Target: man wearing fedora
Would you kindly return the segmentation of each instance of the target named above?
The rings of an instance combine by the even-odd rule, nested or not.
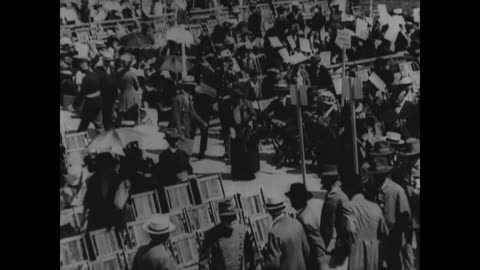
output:
[[[235,205],[233,199],[226,199],[219,202],[218,206],[221,223],[206,232],[204,241],[199,251],[199,270],[246,270],[255,269],[255,255],[253,239],[246,226],[238,223],[237,216],[238,210]]]
[[[149,235],[151,239],[150,243],[139,248],[134,258],[131,270],[174,270],[179,269],[171,253],[166,245],[170,232],[175,231],[175,225],[172,223],[167,215],[162,215],[158,214],[151,217],[148,221],[144,223],[143,228]]]
[[[70,110],[78,109],[84,100],[85,101],[83,107],[82,118],[77,132],[81,132],[87,130],[90,123],[94,124],[95,128],[99,129],[103,127],[101,115],[103,103],[101,93],[101,77],[98,72],[94,72],[91,68],[89,59],[84,58],[80,60],[80,69],[85,75],[82,80],[80,93],[75,100]]]
[[[172,185],[177,183],[188,179],[188,175],[193,173],[193,168],[191,167],[188,154],[184,151],[178,148],[179,144],[181,140],[181,136],[176,129],[171,129],[166,132],[165,137],[169,145],[169,148],[160,154],[158,162],[153,169],[153,173],[154,181],[157,186],[165,186]]]
[[[377,189],[374,195],[375,200],[382,210],[389,231],[389,235],[381,250],[386,253],[382,256],[385,260],[388,269],[410,269],[413,265],[413,256],[411,248],[412,239],[411,222],[411,212],[407,197],[403,188],[392,180],[391,172],[393,167],[385,156],[381,156],[373,159],[368,163],[366,171],[371,175],[374,187]]]
[[[103,124],[106,131],[112,128],[113,120],[113,111],[114,105],[119,96],[118,81],[117,74],[114,67],[114,59],[113,54],[105,51],[102,54],[101,59],[103,63],[101,66],[97,67],[98,72],[100,73],[101,79],[101,92],[103,103],[103,112],[102,110]]]
[[[190,89],[193,91],[195,84],[193,78],[189,77],[190,78],[184,78],[182,82],[177,89],[177,95],[174,97],[173,102],[172,118],[169,125],[171,127],[176,128],[179,133],[183,138],[192,139],[194,138],[194,134],[192,134],[193,126],[197,123],[203,127],[207,127],[207,123],[199,116],[194,107],[192,95],[188,93]]]
[[[348,262],[348,258],[355,230],[354,223],[354,216],[351,208],[349,199],[342,189],[342,183],[336,165],[332,164],[327,164],[320,167],[322,186],[327,192],[323,206],[321,216],[320,233],[322,236],[325,244],[326,256],[322,257],[322,267],[328,267],[325,269],[346,269]]]
[[[292,207],[297,211],[297,218],[303,226],[309,243],[311,252],[307,264],[307,269],[321,269],[322,261],[322,257],[325,256],[325,244],[320,233],[321,213],[323,206],[323,201],[319,199],[313,198],[313,195],[307,191],[305,185],[299,183],[295,183],[290,186],[290,190],[285,195],[290,199]]]
[[[308,259],[310,255],[310,247],[302,225],[298,220],[287,215],[286,210],[286,205],[282,197],[277,196],[272,198],[267,198],[266,209],[273,219],[272,228],[268,235],[268,240],[262,252],[265,264],[265,269],[286,270],[306,270]]]

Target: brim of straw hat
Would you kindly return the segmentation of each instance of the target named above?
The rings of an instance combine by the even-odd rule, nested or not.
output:
[[[286,208],[286,206],[284,202],[279,203],[274,205],[268,205],[265,207],[268,212],[273,212],[282,210]]]
[[[164,230],[159,231],[155,230],[153,230],[149,227],[150,223],[149,222],[145,222],[142,227],[148,234],[155,235],[162,235],[167,234],[175,230],[175,226],[173,223],[169,222],[168,227]]]
[[[371,156],[386,156],[391,155],[395,153],[395,150],[392,148],[391,147],[388,151],[384,152],[382,152],[372,151],[368,153]]]
[[[398,155],[401,156],[406,157],[410,157],[415,156],[420,154],[420,150],[412,152],[398,152]]]
[[[385,166],[378,170],[368,170],[367,173],[369,175],[378,175],[385,174],[389,172],[393,169],[393,166]]]

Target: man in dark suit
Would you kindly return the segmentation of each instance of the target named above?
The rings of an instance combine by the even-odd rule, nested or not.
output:
[[[295,183],[290,186],[289,192],[285,194],[290,200],[292,205],[297,211],[297,218],[303,226],[308,240],[309,241],[311,253],[308,262],[307,260],[308,269],[321,269],[321,260],[324,255],[325,257],[325,245],[322,237],[320,233],[321,213],[323,205],[323,201],[314,197],[311,193],[307,191],[305,185],[299,183]]]
[[[154,168],[153,175],[155,183],[159,186],[166,186],[175,184],[182,181],[187,180],[189,174],[193,174],[193,168],[191,167],[187,153],[177,148],[181,139],[180,135],[176,129],[173,129],[166,132],[166,139],[169,145],[169,148],[160,154],[158,163]]]
[[[286,214],[286,206],[282,198],[277,197],[275,198],[268,198],[266,206],[267,210],[273,219],[273,223],[272,228],[268,235],[268,240],[263,250],[262,251],[265,263],[265,269],[286,270],[306,270],[308,258],[310,253],[310,249],[308,241],[301,223],[296,219],[292,218]]]
[[[104,53],[102,56],[103,65],[98,67],[98,71],[101,77],[101,89],[100,89],[103,102],[103,109],[102,113],[103,119],[103,123],[105,130],[109,130],[112,126],[113,122],[113,108],[119,94],[118,84],[118,80],[116,72],[112,64],[114,59],[112,55],[108,53]]]
[[[327,193],[322,210],[321,219],[320,232],[324,240],[327,256],[322,257],[322,265],[326,266],[334,264],[339,268],[343,268],[348,262],[348,257],[353,239],[353,233],[355,232],[354,223],[354,215],[351,209],[350,202],[347,196],[342,190],[341,185],[342,185],[336,165],[324,165],[320,168],[322,183],[322,187]]]
[[[251,14],[248,20],[248,29],[257,37],[262,37],[262,16],[260,8],[257,7],[257,1],[255,0],[251,0],[250,3],[250,8]]]
[[[131,270],[177,270],[178,267],[170,251],[165,244],[169,238],[169,234],[175,229],[175,225],[170,221],[168,216],[164,215],[155,215],[143,225],[143,229],[150,235],[151,241],[150,243],[139,248],[134,258]]]
[[[302,13],[300,11],[299,7],[299,3],[296,1],[292,3],[292,11],[291,13],[287,15],[287,20],[290,26],[293,25],[297,24],[299,29],[304,32],[305,30],[305,21],[304,21]]]
[[[205,152],[207,148],[208,136],[208,131],[210,119],[216,114],[213,108],[213,101],[211,97],[206,94],[199,92],[199,88],[197,87],[193,96],[194,109],[203,120],[205,121],[206,125],[202,126],[196,123],[192,131],[194,137],[197,128],[199,128],[201,132],[200,150],[199,152],[198,159],[203,159],[205,155]]]

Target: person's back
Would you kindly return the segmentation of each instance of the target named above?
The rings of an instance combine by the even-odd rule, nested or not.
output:
[[[133,264],[131,270],[174,270],[178,269],[176,264],[171,254],[163,244],[156,244],[150,243],[146,245],[141,247],[140,247],[135,256]]]
[[[303,227],[299,221],[288,216],[284,215],[274,222],[271,232],[269,234],[269,238],[274,238],[273,244],[278,244],[277,251],[280,251],[280,260],[276,262],[269,262],[275,269],[288,270],[302,270],[306,269],[306,261],[309,251],[308,242]],[[270,253],[271,249],[267,248],[267,253]]]

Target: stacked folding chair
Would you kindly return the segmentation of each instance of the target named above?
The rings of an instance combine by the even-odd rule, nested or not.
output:
[[[88,269],[89,258],[84,237],[85,236],[79,235],[66,238],[60,240],[60,270],[73,269]]]
[[[195,204],[192,189],[190,182],[182,183],[170,186],[164,188],[165,192],[165,197],[167,201],[168,212],[174,211],[181,210],[185,207],[191,206]]]
[[[161,213],[160,205],[157,192],[158,191],[155,190],[132,195],[132,203],[135,220],[139,221],[148,219],[150,217],[155,214]]]
[[[119,239],[114,230],[108,231],[104,229],[93,231],[88,233],[89,237],[95,259],[92,261],[90,263],[91,270],[103,270],[110,269],[114,270],[118,269],[121,270],[125,269],[125,259],[123,250],[123,246],[120,244]]]

